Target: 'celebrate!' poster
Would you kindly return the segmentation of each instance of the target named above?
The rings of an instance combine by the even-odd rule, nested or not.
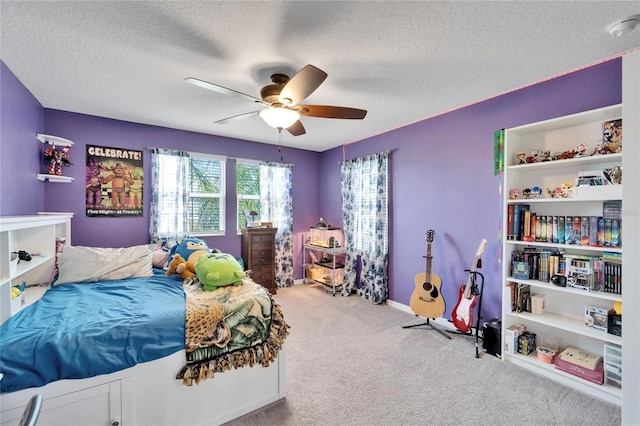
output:
[[[143,188],[143,151],[87,145],[86,166],[86,217],[141,217],[143,213],[143,202],[142,198]]]

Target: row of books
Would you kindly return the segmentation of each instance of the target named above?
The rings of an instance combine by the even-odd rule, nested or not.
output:
[[[621,230],[622,224],[620,219],[612,219],[601,216],[561,216],[536,214],[530,210],[528,205],[508,205],[507,239],[516,240],[527,240],[527,236],[532,241],[574,245],[608,247],[621,247]]]
[[[511,252],[512,270],[511,275],[517,279],[533,279],[544,282],[550,282],[555,275],[565,277],[566,286],[587,291],[597,291],[616,294],[622,294],[622,253],[604,252],[601,257],[570,254],[563,253],[556,250],[552,251],[540,250],[532,247],[528,247],[521,251],[515,251]]]

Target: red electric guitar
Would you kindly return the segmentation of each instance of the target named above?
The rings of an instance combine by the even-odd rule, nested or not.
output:
[[[452,313],[452,320],[455,327],[460,331],[467,334],[472,328],[472,316],[474,308],[478,300],[477,288],[474,288],[473,283],[473,274],[475,271],[479,260],[484,250],[486,239],[483,239],[480,244],[476,253],[468,278],[467,283],[462,285],[459,292],[459,299]]]
[[[426,236],[427,243],[426,264],[424,273],[420,273],[415,276],[415,288],[410,300],[410,306],[413,312],[418,316],[426,318],[437,318],[442,316],[445,312],[446,307],[444,300],[440,291],[441,281],[440,277],[431,273],[431,244],[434,238],[434,230],[428,230]]]

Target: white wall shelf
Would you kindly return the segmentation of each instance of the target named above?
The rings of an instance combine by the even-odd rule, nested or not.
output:
[[[44,144],[59,146],[73,146],[74,144],[73,142],[67,139],[51,135],[43,134],[38,133],[36,136],[39,141]]]
[[[70,230],[72,213],[56,213],[54,214],[44,214],[20,216],[10,216],[0,217],[0,323],[5,321],[25,306],[36,301],[44,292],[43,288],[34,284],[49,283],[55,262],[56,252],[56,239],[64,239],[69,245],[71,236]],[[26,304],[16,309],[11,309],[11,287],[21,285],[23,281],[30,286],[23,294]],[[25,251],[31,255],[31,261],[20,261],[15,269],[10,266],[11,252]]]

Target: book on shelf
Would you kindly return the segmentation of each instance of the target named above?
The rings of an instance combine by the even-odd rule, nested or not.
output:
[[[509,204],[507,208],[507,236],[506,234],[507,239],[515,239],[514,226],[514,209],[515,205]]]
[[[556,241],[560,244],[565,244],[565,217],[563,216],[558,216],[558,236],[557,234],[558,241]]]
[[[603,201],[603,219],[621,219],[622,204],[622,200],[609,200],[607,201]]]
[[[531,236],[531,210],[527,209],[523,211],[523,237]]]
[[[516,283],[509,284],[511,300],[511,312],[531,312],[530,291],[530,287],[528,284]]]
[[[589,232],[588,245],[595,246],[599,245],[598,244],[598,221],[599,217],[597,216],[589,216]]]
[[[530,209],[530,204],[519,204],[514,206],[513,221],[514,230],[513,231],[517,240],[522,240],[524,229],[523,216],[523,212]]]
[[[581,245],[581,216],[573,216],[573,233],[572,244],[579,245]]]
[[[573,235],[573,216],[566,216],[565,219],[565,242],[563,243],[570,245],[570,244],[574,244]]]
[[[581,236],[580,241],[580,245],[586,246],[589,245],[589,241],[590,229],[589,231],[590,220],[588,216],[581,216],[580,221]]]

